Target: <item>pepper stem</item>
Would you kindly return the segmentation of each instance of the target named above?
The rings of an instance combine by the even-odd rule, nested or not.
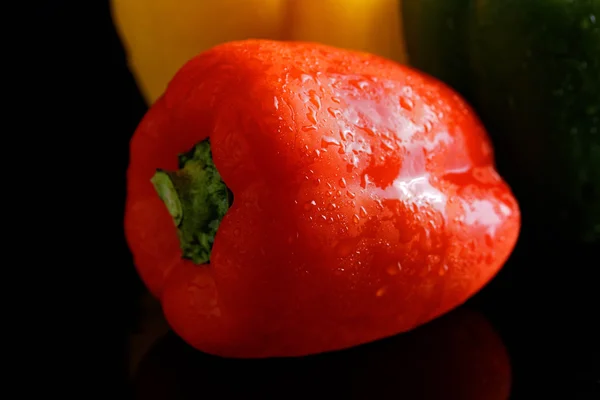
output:
[[[156,191],[172,217],[178,233],[183,258],[192,260],[196,264],[203,264],[210,261],[210,256],[216,233],[220,223],[233,201],[232,194],[223,181],[213,162],[209,138],[195,145],[190,152],[179,155],[179,170],[173,171],[157,170],[151,181]]]

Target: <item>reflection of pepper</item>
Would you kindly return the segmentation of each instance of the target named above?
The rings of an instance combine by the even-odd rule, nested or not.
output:
[[[264,360],[224,360],[195,351],[170,334],[158,340],[144,357],[136,369],[133,381],[136,398],[141,400],[160,399],[178,400],[198,397],[198,377],[203,379],[202,391],[205,396],[214,394],[222,397],[240,395],[247,398],[281,398],[283,387],[294,388],[292,398],[319,398],[325,393],[335,393],[336,398],[362,399],[383,398],[443,400],[507,400],[511,393],[511,370],[507,352],[500,338],[488,321],[476,312],[461,308],[431,323],[405,334],[348,350],[307,357]],[[237,384],[223,385],[224,376]]]
[[[402,62],[404,57],[397,0],[176,0],[112,0],[111,5],[116,26],[127,51],[131,68],[146,99],[151,103],[163,92],[168,82],[179,68],[191,57],[217,44],[229,41],[256,38],[311,41],[378,54]]]
[[[498,166],[514,189],[537,237],[543,235],[570,240],[576,237],[591,242],[600,240],[600,20],[600,0],[528,0],[460,0],[452,1],[417,0],[402,2],[409,63],[453,86],[472,103],[489,129],[499,155]]]
[[[492,150],[481,124],[462,100],[446,87],[420,73],[378,57],[311,44],[247,40],[221,45],[191,60],[175,77],[164,96],[151,108],[132,139],[128,184],[126,232],[139,272],[151,291],[161,299],[167,319],[175,331],[196,348],[221,355],[247,357],[297,355],[343,348],[411,329],[457,306],[482,287],[497,272],[515,245],[520,225],[518,206],[508,187],[494,171]]]

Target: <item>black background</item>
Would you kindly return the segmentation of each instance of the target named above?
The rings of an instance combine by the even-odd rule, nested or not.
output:
[[[40,268],[41,286],[50,294],[35,306],[36,323],[29,341],[35,343],[33,352],[36,368],[26,367],[27,375],[34,382],[49,381],[44,390],[53,394],[72,392],[84,397],[92,394],[144,398],[197,398],[231,392],[233,386],[242,394],[270,397],[276,392],[260,392],[266,388],[283,387],[276,394],[284,398],[305,395],[317,396],[327,390],[354,398],[368,398],[363,391],[346,392],[352,381],[362,381],[367,388],[379,368],[389,371],[394,368],[393,357],[410,357],[403,353],[377,359],[366,368],[365,359],[374,346],[314,360],[291,360],[278,364],[260,362],[240,364],[207,357],[189,349],[172,336],[162,341],[160,352],[173,356],[152,357],[158,366],[152,379],[130,379],[128,371],[131,353],[129,338],[139,325],[144,314],[141,299],[145,292],[136,275],[124,238],[122,224],[129,139],[145,110],[145,105],[126,66],[125,55],[112,25],[108,4],[104,1],[68,3],[59,1],[42,3],[36,10],[36,34],[33,59],[23,64],[30,75],[37,98],[44,97],[45,102],[26,123],[40,135],[37,148],[46,154],[49,169],[67,172],[68,179],[50,182],[60,192],[66,190],[77,194],[67,206],[58,196],[49,196],[44,207],[52,211],[42,213],[55,228],[57,244],[45,258],[60,267]],[[568,399],[599,399],[600,374],[598,370],[598,285],[595,279],[599,264],[596,249],[589,246],[536,240],[535,234],[524,234],[513,255],[496,279],[467,304],[467,308],[483,314],[504,342],[510,358],[513,380],[512,398],[527,399],[545,396]],[[386,388],[384,397],[402,398],[403,383]],[[426,387],[437,387],[436,375],[420,376]],[[346,380],[335,371],[354,371]],[[58,284],[46,284],[46,274]],[[21,315],[30,315],[33,309],[23,306],[26,311]],[[421,398],[418,391],[405,398]],[[390,379],[402,379],[392,373]],[[417,361],[419,354],[410,354]]]

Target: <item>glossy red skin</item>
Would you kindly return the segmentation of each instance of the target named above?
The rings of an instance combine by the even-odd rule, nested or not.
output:
[[[243,41],[220,45],[192,59],[175,76],[163,97],[150,109],[132,138],[125,226],[127,238],[140,275],[152,293],[160,298],[168,323],[184,340],[202,351],[228,357],[296,356],[345,348],[410,330],[462,304],[494,276],[512,252],[520,230],[520,214],[516,200],[494,168],[493,151],[483,126],[468,105],[447,86],[417,71],[371,55],[314,44],[267,41]],[[182,259],[174,223],[149,181],[157,168],[177,169],[177,156],[209,136],[215,164],[235,200],[218,229],[209,265],[199,266]]]

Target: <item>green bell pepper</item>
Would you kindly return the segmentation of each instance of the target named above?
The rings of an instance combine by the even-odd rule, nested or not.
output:
[[[401,2],[409,64],[442,80],[462,93],[478,112],[489,132],[495,145],[498,168],[513,188],[523,208],[524,229],[536,236],[549,235],[592,242],[600,241],[600,0],[405,0]]]

